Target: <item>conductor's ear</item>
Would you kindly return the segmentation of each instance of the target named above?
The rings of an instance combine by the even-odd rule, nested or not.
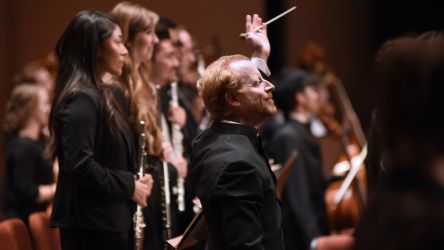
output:
[[[238,107],[241,105],[240,101],[240,97],[238,92],[234,91],[226,93],[225,94],[225,98],[226,102],[229,106]]]

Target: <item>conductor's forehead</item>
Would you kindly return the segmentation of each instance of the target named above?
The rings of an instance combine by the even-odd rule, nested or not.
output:
[[[251,61],[247,60],[238,60],[238,61],[231,62],[229,66],[230,68],[234,72],[240,77],[247,75],[253,77],[256,75],[260,75],[259,71],[258,70],[254,64]]]

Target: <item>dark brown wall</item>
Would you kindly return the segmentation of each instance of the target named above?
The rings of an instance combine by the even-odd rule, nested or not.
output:
[[[370,84],[370,71],[372,59],[370,30],[370,10],[369,1],[339,0],[334,1],[316,0],[298,0],[298,7],[293,14],[289,16],[288,33],[288,43],[290,56],[288,59],[288,64],[294,64],[298,57],[305,43],[309,40],[319,41],[324,47],[326,52],[325,63],[331,67],[343,82],[354,107],[363,122],[364,126],[366,125],[369,117],[369,112],[374,104],[372,98],[367,94],[373,90]]]
[[[120,1],[112,0],[98,0],[94,1],[86,0],[67,1],[51,0],[42,0],[37,3],[33,0],[7,0],[13,2],[13,11],[12,26],[14,31],[11,38],[15,41],[12,51],[12,63],[14,70],[18,70],[23,63],[44,55],[53,48],[57,39],[71,18],[79,11],[85,9],[98,9],[107,11]],[[201,45],[209,43],[212,35],[218,35],[222,38],[225,49],[230,52],[245,51],[245,45],[237,39],[237,34],[244,29],[243,21],[245,14],[255,11],[261,12],[260,0],[252,7],[244,1],[227,0],[221,1],[191,0],[184,1],[172,0],[153,0],[151,1],[133,1],[139,2],[158,13],[169,16],[186,25],[197,38]]]
[[[369,10],[368,1],[339,0],[335,1],[313,0],[301,0],[297,2],[298,8],[288,16],[279,21],[287,22],[287,37],[288,63],[293,64],[306,40],[315,40],[321,42],[327,50],[326,61],[337,73],[343,80],[354,102],[358,102],[359,109],[366,110],[369,105],[360,99],[361,93],[366,93],[368,88],[367,84],[363,84],[369,77],[368,71],[371,58],[369,47]],[[10,5],[10,11],[2,7],[1,23],[0,36],[7,38],[2,40],[2,53],[7,53],[1,60],[1,66],[2,93],[9,92],[9,83],[13,73],[17,72],[23,64],[29,61],[46,55],[54,46],[57,39],[69,21],[75,13],[83,9],[96,9],[109,10],[119,1],[113,0],[78,0],[74,1],[42,0],[37,3],[33,0],[3,0],[3,5]],[[244,43],[237,38],[237,34],[243,31],[244,27],[243,23],[245,14],[254,13],[264,14],[263,1],[250,1],[228,0],[221,1],[191,0],[184,1],[174,0],[153,0],[149,1],[137,1],[160,14],[169,16],[186,25],[196,37],[200,47],[210,44],[212,36],[219,36],[225,53],[249,53]],[[5,98],[1,97],[0,103],[4,102]],[[295,4],[288,0],[288,5]]]
[[[5,102],[9,93],[10,85],[10,80],[11,70],[9,58],[10,58],[10,45],[11,41],[8,35],[10,32],[10,2],[3,0],[0,3],[0,127],[3,120],[5,106]],[[3,146],[3,140],[0,135],[0,193],[3,186],[1,186],[4,172],[2,166],[4,161]]]

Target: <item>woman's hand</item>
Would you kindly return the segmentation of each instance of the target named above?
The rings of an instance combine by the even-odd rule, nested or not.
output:
[[[147,200],[151,193],[153,183],[153,179],[151,175],[147,174],[146,173],[143,177],[135,181],[135,187],[134,192],[132,196],[132,200],[142,207],[146,207],[147,205]]]

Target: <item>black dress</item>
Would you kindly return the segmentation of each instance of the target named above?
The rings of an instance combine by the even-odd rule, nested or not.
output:
[[[47,208],[48,202],[44,203],[37,203],[38,189],[38,185],[48,184],[52,184],[54,181],[52,166],[43,156],[44,144],[29,138],[20,137],[13,134],[5,136],[6,162],[6,174],[4,200],[4,208],[7,218],[21,218],[26,224],[30,214],[37,211],[43,211]]]

